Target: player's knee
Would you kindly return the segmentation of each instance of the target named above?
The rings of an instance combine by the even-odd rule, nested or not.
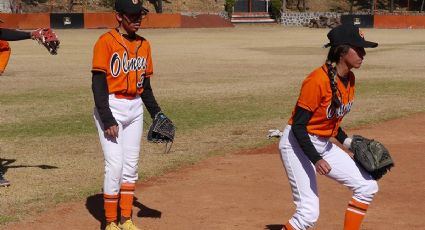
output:
[[[367,183],[366,183],[362,186],[363,188],[361,189],[363,194],[367,195],[371,195],[372,196],[378,192],[379,188],[377,183],[376,180],[368,180]]]
[[[360,188],[355,189],[354,194],[355,197],[362,201],[369,202],[371,202],[375,194],[379,191],[379,187],[377,182],[374,180],[368,180],[360,186],[358,187]]]
[[[105,167],[105,172],[106,174],[111,180],[118,181],[122,178],[121,177],[123,169],[122,164],[106,164]]]

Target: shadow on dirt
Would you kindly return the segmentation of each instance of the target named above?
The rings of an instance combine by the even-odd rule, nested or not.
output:
[[[281,230],[283,229],[283,225],[281,224],[268,224],[270,225],[266,225],[264,229],[267,230]]]
[[[94,218],[99,221],[101,225],[99,229],[105,229],[106,225],[106,220],[104,214],[104,209],[103,207],[104,203],[103,198],[103,194],[94,194],[96,195],[89,196],[86,200],[86,207],[87,209]],[[162,213],[160,211],[150,208],[139,202],[137,197],[134,197],[133,206],[139,209],[139,211],[137,211],[137,217],[144,218],[161,218]],[[118,210],[118,212],[118,217],[120,214]]]
[[[0,158],[0,173],[5,174],[9,169],[16,168],[24,168],[33,167],[37,167],[41,169],[56,169],[59,167],[48,165],[43,164],[35,165],[21,165],[23,164],[18,165],[14,165],[12,164],[16,162],[16,159],[6,159]]]

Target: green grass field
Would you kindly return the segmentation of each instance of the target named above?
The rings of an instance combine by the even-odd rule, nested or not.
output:
[[[140,179],[144,180],[196,162],[212,155],[225,154],[240,149],[256,147],[275,142],[265,139],[268,128],[283,128],[293,108],[302,81],[309,72],[323,63],[328,50],[321,48],[326,42],[326,29],[285,28],[278,25],[264,26],[243,25],[235,28],[217,29],[194,29],[144,30],[139,33],[150,40],[153,52],[155,76],[152,80],[155,95],[164,111],[177,124],[177,137],[170,154],[163,154],[164,146],[146,143],[143,139],[140,163]],[[32,41],[11,42],[12,56],[5,74],[0,77],[0,157],[12,186],[8,188],[0,188],[0,223],[30,218],[39,212],[58,203],[84,200],[87,196],[101,192],[103,173],[103,159],[92,116],[93,106],[91,90],[91,59],[93,44],[105,30],[58,30],[58,34],[62,41],[58,56],[49,56],[43,48]],[[353,109],[345,119],[343,126],[351,128],[425,111],[425,64],[425,30],[379,30],[365,29],[366,39],[379,42],[379,47],[368,51],[362,68],[354,71],[357,77],[357,93]],[[151,123],[149,116],[145,116],[145,128]]]

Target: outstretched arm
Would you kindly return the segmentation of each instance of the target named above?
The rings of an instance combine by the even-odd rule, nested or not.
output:
[[[7,29],[1,28],[0,31],[0,40],[10,41],[14,41],[30,39],[32,38],[31,33],[32,32],[20,31],[12,29]]]

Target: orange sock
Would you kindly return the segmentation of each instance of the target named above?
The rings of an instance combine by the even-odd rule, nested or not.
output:
[[[104,194],[104,205],[105,215],[107,223],[109,223],[117,220],[117,213],[118,201],[119,195],[112,195]]]
[[[289,222],[287,223],[282,227],[284,227],[283,230],[295,230]]]
[[[361,202],[352,198],[348,205],[345,215],[344,230],[359,230],[363,219],[365,215],[368,208],[369,204]]]
[[[123,183],[121,186],[120,196],[120,200],[121,216],[129,218],[131,217],[132,207],[134,195],[135,188],[135,184],[133,183]]]

